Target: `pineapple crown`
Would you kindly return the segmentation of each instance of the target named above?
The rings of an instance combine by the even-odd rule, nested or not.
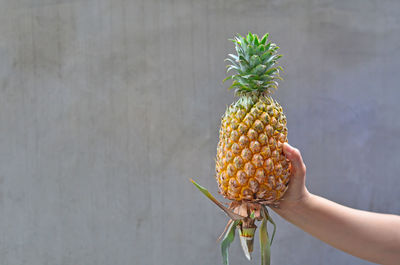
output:
[[[236,73],[225,78],[223,82],[232,79],[233,82],[229,89],[235,88],[235,94],[241,96],[251,94],[272,93],[272,89],[277,89],[278,84],[277,79],[282,80],[278,72],[283,71],[282,67],[276,65],[277,60],[283,56],[277,53],[279,47],[275,44],[268,41],[268,33],[264,35],[261,39],[255,34],[249,32],[247,36],[243,37],[239,34],[230,40],[235,43],[235,49],[237,54],[229,54],[230,58],[224,59],[230,63],[227,67],[227,72],[235,69]]]

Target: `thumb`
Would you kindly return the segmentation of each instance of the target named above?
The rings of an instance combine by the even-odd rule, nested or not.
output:
[[[290,161],[292,165],[292,171],[295,177],[303,177],[306,173],[306,167],[303,161],[300,151],[287,143],[284,143],[283,150],[286,156]]]

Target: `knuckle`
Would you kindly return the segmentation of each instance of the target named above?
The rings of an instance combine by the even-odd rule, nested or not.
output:
[[[300,152],[299,149],[295,148],[294,147],[294,152],[293,152],[296,156],[300,156]]]
[[[302,170],[304,173],[305,174],[307,170],[307,167],[306,166],[303,162],[302,166]]]

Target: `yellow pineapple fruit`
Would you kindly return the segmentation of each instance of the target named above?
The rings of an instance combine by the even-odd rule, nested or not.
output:
[[[222,242],[222,252],[224,264],[228,264],[228,248],[234,237],[236,227],[239,231],[242,247],[247,258],[251,258],[254,234],[257,227],[254,222],[261,221],[260,236],[262,265],[269,264],[270,260],[270,247],[273,237],[269,241],[266,226],[268,220],[274,224],[268,213],[266,205],[277,205],[287,189],[290,172],[290,164],[283,154],[283,143],[287,141],[287,135],[286,118],[280,105],[270,95],[278,87],[279,72],[283,69],[275,64],[281,55],[277,54],[278,46],[268,41],[268,33],[261,38],[254,34],[250,33],[245,37],[238,35],[232,40],[235,44],[236,54],[229,54],[227,71],[236,71],[233,75],[227,77],[224,81],[232,79],[233,83],[230,88],[234,88],[239,99],[228,107],[222,118],[216,160],[216,179],[218,183],[219,191],[224,197],[232,201],[228,209],[220,203],[205,189],[193,181],[198,188],[228,214],[231,219],[224,232],[224,238]]]
[[[273,203],[280,199],[286,190],[289,177],[289,164],[282,152],[282,146],[287,140],[286,118],[283,113],[281,106],[263,91],[250,94],[242,94],[239,100],[228,108],[222,120],[217,151],[216,166],[216,178],[219,185],[219,192],[229,200]]]

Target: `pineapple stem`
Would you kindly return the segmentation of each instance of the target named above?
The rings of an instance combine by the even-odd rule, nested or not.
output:
[[[221,244],[221,251],[224,265],[229,265],[228,251],[231,244],[234,241],[236,228],[239,228],[240,239],[242,248],[246,257],[251,261],[251,254],[253,250],[254,236],[257,227],[255,224],[256,219],[262,221],[260,228],[261,265],[270,265],[271,247],[276,231],[276,225],[270,216],[267,207],[259,203],[243,202],[232,202],[228,209],[224,206],[209,193],[207,189],[197,184],[194,180],[190,179],[191,182],[205,195],[219,207],[231,218],[220,237],[223,236]],[[273,226],[273,232],[270,240],[269,237],[267,227],[268,220]]]

